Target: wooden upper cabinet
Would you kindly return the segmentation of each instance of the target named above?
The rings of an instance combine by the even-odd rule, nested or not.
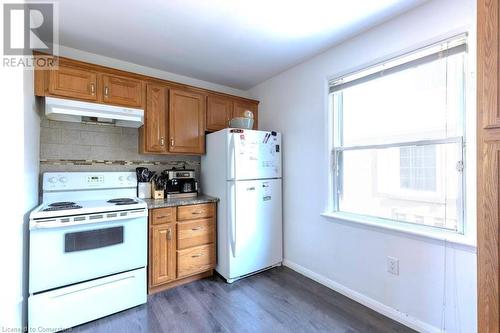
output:
[[[205,150],[204,134],[205,102],[205,96],[202,94],[176,89],[171,89],[169,96],[169,152],[192,154],[203,154]]]
[[[253,130],[258,129],[258,105],[259,104],[255,103],[240,101],[234,101],[233,105],[233,109],[232,118],[239,117],[243,117],[246,110],[252,111],[254,115],[254,121]]]
[[[152,255],[150,255],[150,282],[151,286],[155,286],[176,279],[176,223],[168,223],[158,226],[150,227],[150,250]]]
[[[167,89],[165,86],[153,84],[147,84],[146,100],[147,99],[145,114],[145,122],[143,132],[145,143],[145,152],[155,152],[162,153],[168,151],[167,123],[168,119],[167,101],[168,95]]]
[[[232,113],[233,103],[231,99],[217,96],[208,96],[207,99],[206,124],[206,131],[217,131],[229,127],[229,121],[232,117]]]
[[[71,67],[60,65],[57,70],[51,70],[49,74],[48,91],[50,95],[80,99],[91,101],[97,101],[97,72]]]
[[[143,81],[132,78],[107,74],[103,74],[101,79],[102,83],[102,99],[104,103],[119,105],[129,107],[134,107],[139,108],[143,107]]]

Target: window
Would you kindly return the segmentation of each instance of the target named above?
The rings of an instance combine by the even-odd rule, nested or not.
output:
[[[400,165],[399,169],[400,173],[400,184],[401,188],[419,190],[436,191],[436,147],[429,145],[427,146],[405,147],[400,147]]]
[[[463,234],[464,183],[463,178],[464,146],[466,38],[460,37],[421,50],[330,82],[330,95],[333,112],[333,207],[336,212],[366,217],[384,223],[405,223],[442,229]]]

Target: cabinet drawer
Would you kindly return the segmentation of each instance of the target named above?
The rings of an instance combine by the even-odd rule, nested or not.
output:
[[[209,245],[204,245],[177,251],[177,278],[183,277],[202,272],[214,268],[216,262],[215,253],[215,244],[207,244]]]
[[[180,249],[212,243],[215,241],[215,227],[214,218],[206,219],[195,220],[187,222],[182,222],[178,223],[177,240],[177,248]]]
[[[154,225],[166,223],[171,222],[175,222],[176,218],[176,208],[174,207],[169,207],[167,208],[162,208],[154,209],[150,211],[152,216],[151,223]]]
[[[215,204],[211,203],[206,204],[192,205],[186,206],[182,206],[178,207],[177,211],[178,221],[213,217],[215,213]]]

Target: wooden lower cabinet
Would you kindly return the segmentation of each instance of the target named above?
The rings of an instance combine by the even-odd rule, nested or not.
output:
[[[175,239],[176,223],[166,223],[168,224],[150,227],[150,236],[151,252],[150,256],[152,260],[150,260],[150,285],[155,286],[174,280],[176,276],[176,258],[175,251],[176,253]]]
[[[215,247],[213,243],[212,244],[204,245],[199,246],[177,251],[177,277],[180,278],[188,276],[205,271],[211,269],[215,266]]]
[[[216,264],[216,208],[215,203],[153,209],[149,210],[149,267],[148,292],[152,293],[160,291],[201,278],[211,275]]]

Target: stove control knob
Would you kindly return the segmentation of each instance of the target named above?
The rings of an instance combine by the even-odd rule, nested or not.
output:
[[[61,183],[66,183],[67,182],[67,178],[65,177],[60,177],[59,180]]]
[[[118,180],[120,181],[124,181],[124,177],[123,176],[119,176]]]
[[[132,176],[128,176],[127,179],[127,181],[132,182],[134,179],[134,177]]]
[[[48,182],[53,184],[57,182],[57,178],[55,177],[50,177],[48,180]]]

